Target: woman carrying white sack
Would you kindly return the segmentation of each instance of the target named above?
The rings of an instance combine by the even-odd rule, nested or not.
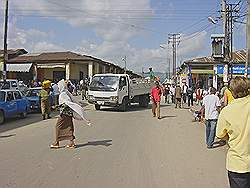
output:
[[[64,140],[68,140],[71,142],[65,147],[70,148],[75,148],[76,146],[74,140],[75,140],[74,131],[73,118],[77,120],[79,120],[83,121],[89,126],[91,125],[90,121],[86,118],[86,113],[85,113],[83,108],[73,99],[73,95],[69,92],[67,86],[67,82],[64,80],[62,80],[58,82],[59,92],[60,92],[59,99],[59,104],[60,114],[57,121],[56,126],[56,139],[55,143],[50,146],[51,149],[58,149],[59,147],[59,142]]]

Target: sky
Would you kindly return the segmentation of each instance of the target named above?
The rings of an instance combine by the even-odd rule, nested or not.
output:
[[[177,65],[180,65],[184,61],[192,58],[211,55],[211,34],[223,32],[223,24],[220,18],[221,0],[35,0],[9,0],[9,19],[8,42],[8,48],[24,48],[30,53],[35,53],[61,51],[71,51],[85,55],[90,55],[119,65],[124,68],[124,57],[126,56],[127,64],[127,68],[136,72],[147,71],[150,66],[156,71],[163,72],[167,72],[169,64],[168,59],[172,60],[172,46],[168,42],[169,34],[180,33],[180,41],[177,48]],[[246,29],[244,24],[235,23],[234,28],[234,40],[233,45],[235,50],[246,48]],[[231,3],[240,3],[238,7],[240,11],[238,15],[244,15],[247,5],[246,0],[227,0]],[[4,0],[1,0],[0,9],[0,28],[3,28],[4,12]],[[208,21],[208,16],[218,20],[216,24],[213,24]],[[3,48],[3,29],[0,32],[1,48]],[[245,22],[245,16],[237,20]]]

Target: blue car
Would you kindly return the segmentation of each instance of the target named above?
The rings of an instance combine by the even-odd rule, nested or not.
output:
[[[39,98],[39,93],[42,89],[42,87],[37,87],[33,88],[29,88],[28,92],[27,93],[26,98],[28,99],[30,106],[30,111],[35,112],[40,112],[41,110],[41,106]],[[53,105],[53,95],[50,95],[50,103],[52,107]]]
[[[19,90],[0,90],[0,124],[3,124],[6,118],[12,118],[10,117],[20,116],[21,118],[25,118],[27,115],[29,108],[29,103],[25,96],[24,98]]]

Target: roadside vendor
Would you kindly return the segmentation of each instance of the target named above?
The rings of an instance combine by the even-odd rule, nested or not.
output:
[[[50,102],[50,95],[51,81],[44,81],[42,84],[42,89],[39,93],[39,97],[41,105],[41,109],[43,120],[45,120],[47,114],[47,119],[48,119],[52,118],[50,116],[50,107],[51,109]]]

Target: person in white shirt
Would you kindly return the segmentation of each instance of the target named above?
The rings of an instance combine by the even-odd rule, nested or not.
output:
[[[183,94],[182,99],[183,97],[183,102],[186,103],[187,95],[187,93],[188,87],[186,83],[185,82],[182,88],[183,93],[181,94]]]
[[[170,88],[170,91],[172,103],[175,103],[175,87],[173,83]]]
[[[58,105],[59,95],[60,95],[59,88],[57,84],[53,84],[52,86],[54,101],[54,106],[56,109]]]
[[[205,116],[206,134],[206,140],[207,148],[209,148],[209,149],[213,147],[216,131],[216,127],[219,113],[220,106],[221,106],[219,97],[215,95],[216,93],[216,89],[213,87],[211,87],[210,92],[210,94],[206,95],[203,100],[203,109],[204,107],[203,114],[205,109]]]

